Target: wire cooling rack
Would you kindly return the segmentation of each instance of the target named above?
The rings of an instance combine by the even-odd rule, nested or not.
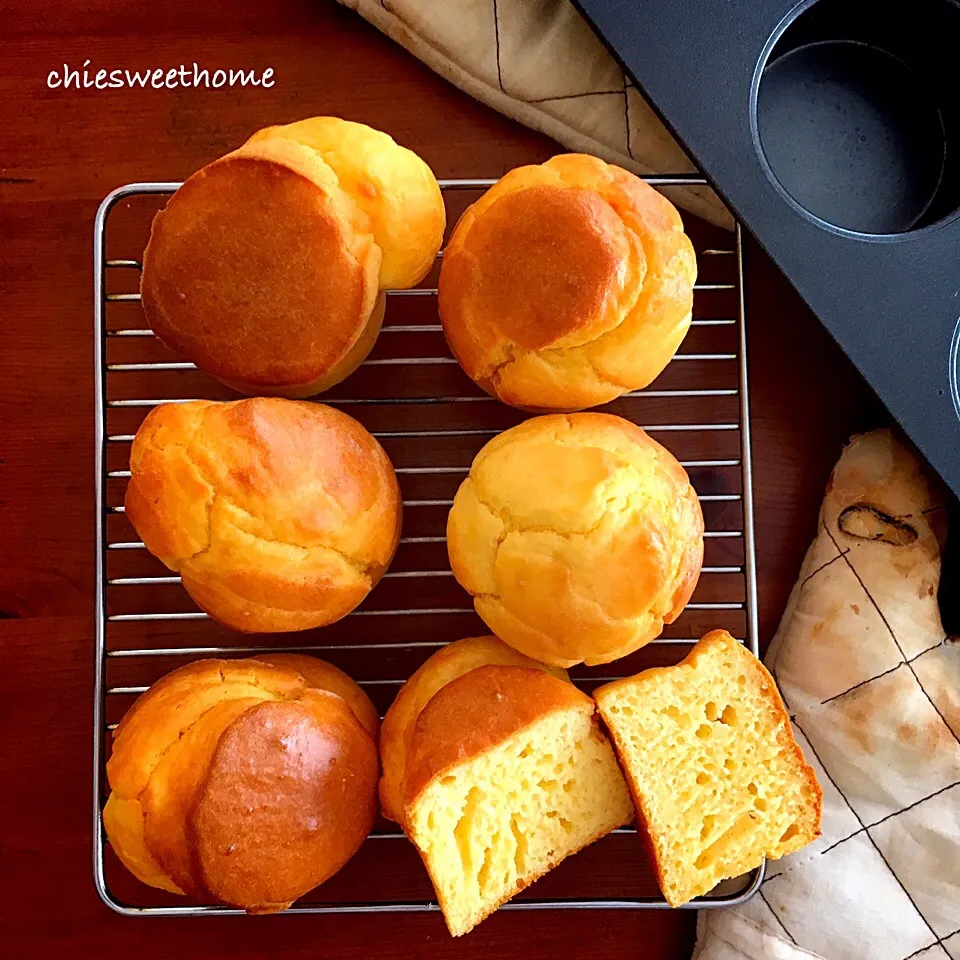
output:
[[[236,395],[166,349],[148,330],[139,301],[139,271],[152,217],[179,183],[135,183],[117,189],[104,200],[96,216],[94,242],[97,554],[93,757],[93,873],[97,891],[107,906],[124,915],[176,916],[242,913],[144,887],[122,868],[105,839],[101,820],[110,732],[136,697],[153,681],[186,661],[209,656],[248,656],[269,650],[308,652],[333,662],[359,680],[383,713],[401,684],[431,653],[450,640],[488,632],[449,570],[444,533],[447,510],[478,449],[492,436],[528,416],[488,398],[462,373],[446,346],[436,312],[436,267],[417,289],[389,292],[385,324],[374,350],[357,372],[319,399],[355,415],[380,440],[395,464],[404,499],[404,530],[393,566],[357,611],[330,627],[296,634],[249,636],[230,632],[198,610],[175,577],[147,552],[123,514],[131,441],[143,417],[157,404],[194,398],[229,399]],[[682,461],[699,493],[705,517],[705,567],[691,603],[659,640],[615,664],[570,671],[582,690],[649,666],[675,663],[707,630],[723,626],[757,652],[757,623],[750,442],[741,234],[692,226],[699,267],[692,329],[674,360],[651,387],[623,397],[604,408],[639,423]],[[666,908],[634,829],[626,827],[569,858],[505,909],[627,909]],[[439,909],[416,853],[395,825],[380,820],[358,854],[335,877],[291,908],[290,913],[410,912]],[[494,180],[441,180],[451,224]],[[704,909],[741,903],[756,891],[763,868],[689,905]],[[698,176],[646,177],[654,187],[707,186]]]

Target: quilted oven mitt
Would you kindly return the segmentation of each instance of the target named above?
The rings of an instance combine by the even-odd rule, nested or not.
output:
[[[467,94],[525,125],[542,132],[575,151],[591,153],[639,174],[694,172],[692,164],[593,32],[568,0],[339,0]],[[665,190],[678,205],[721,226],[732,228],[732,218],[711,190],[699,186]],[[492,171],[477,171],[478,177]]]
[[[856,437],[845,450],[832,475],[822,507],[818,533],[810,548],[766,661],[781,686],[799,740],[824,789],[823,836],[808,848],[769,866],[760,893],[741,908],[701,912],[695,960],[797,960],[816,956],[833,960],[960,960],[960,643],[944,635],[937,604],[944,509],[916,457],[887,429]]]

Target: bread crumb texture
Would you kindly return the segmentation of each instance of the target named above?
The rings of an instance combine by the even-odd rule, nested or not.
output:
[[[379,787],[383,816],[399,823],[404,821],[404,807],[406,764],[413,742],[418,718],[433,697],[449,683],[480,667],[492,665],[519,666],[541,670],[568,681],[567,672],[528,658],[493,636],[461,638],[440,648],[404,683],[384,717],[380,741],[383,772]]]
[[[725,631],[715,631],[704,638],[680,665],[647,671],[596,690],[597,704],[612,736],[650,842],[662,890],[674,907],[710,891],[723,879],[739,876],[760,865],[764,858],[777,859],[806,845],[819,835],[822,794],[812,769],[804,761],[773,679],[759,661]]]
[[[475,609],[494,633],[525,654],[558,667],[603,663],[622,657],[660,635],[664,624],[676,619],[693,592],[703,558],[703,518],[697,496],[683,468],[667,450],[629,421],[602,413],[538,416],[497,436],[480,451],[456,495],[446,530],[453,574],[474,598]]]
[[[407,828],[425,862],[437,892],[448,927],[455,937],[464,934],[501,905],[570,855],[631,818],[628,792],[610,747],[593,718],[590,704],[554,712],[481,754],[436,776],[407,808]]]

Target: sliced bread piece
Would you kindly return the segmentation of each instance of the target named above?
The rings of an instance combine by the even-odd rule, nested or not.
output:
[[[418,718],[406,762],[404,828],[418,849],[432,879],[449,930],[455,937],[467,932],[498,907],[571,854],[632,819],[630,795],[610,745],[600,729],[593,701],[570,683],[535,668],[487,664],[448,682],[428,703]]]
[[[547,666],[525,656],[492,635],[461,639],[450,643],[433,653],[402,686],[383,719],[380,741],[382,772],[379,788],[382,812],[386,818],[402,823],[404,818],[404,779],[406,775],[407,759],[419,715],[438,691],[453,680],[481,666],[494,665],[529,667],[545,671],[565,680],[569,679],[566,670]]]
[[[801,848],[819,835],[822,793],[812,768],[805,762],[774,681],[762,664],[726,631],[714,631],[706,635],[679,665],[649,670],[599,688],[594,694],[628,779],[641,824],[646,828],[661,888],[669,903],[676,906],[712,890],[721,880],[746,873],[767,858],[775,859]]]

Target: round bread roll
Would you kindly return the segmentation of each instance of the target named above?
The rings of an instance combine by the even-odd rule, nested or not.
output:
[[[463,214],[445,251],[439,281],[439,309],[448,344],[468,375],[482,388],[505,403],[530,410],[574,410],[604,403],[652,382],[672,358],[690,327],[696,260],[677,211],[667,199],[631,173],[588,155],[559,155],[541,165],[520,167],[507,174]]]
[[[566,680],[566,672],[530,659],[493,636],[464,638],[449,644],[437,651],[404,683],[384,717],[380,742],[383,772],[379,787],[382,815],[389,819],[402,824],[404,819],[404,783],[407,757],[418,717],[437,692],[453,680],[482,666],[496,665],[538,668]]]
[[[147,416],[133,440],[125,514],[151,553],[180,575],[184,587],[201,608],[228,627],[247,632],[295,631],[330,624],[355,609],[381,577],[397,548],[401,518],[401,497],[392,465],[379,443],[356,420],[329,406],[274,398],[255,398],[226,403],[202,401],[161,405]]]
[[[206,166],[189,178],[156,216],[144,256],[141,289],[143,309],[155,334],[167,345],[215,377],[241,392],[303,398],[327,389],[351,373],[366,358],[379,332],[384,310],[384,288],[413,286],[427,273],[439,250],[445,225],[445,210],[440,190],[429,168],[416,154],[396,144],[388,135],[357,123],[324,117],[260,131],[239,149]]]
[[[363,691],[343,673],[322,662],[298,656],[312,680],[288,666],[253,660],[202,660],[167,674],[136,701],[116,730],[107,772],[111,792],[102,815],[106,834],[119,859],[138,878],[149,885],[203,899],[214,899],[258,913],[279,911],[330,877],[352,856],[370,830],[375,813],[377,767],[376,730],[365,725],[376,712]]]
[[[679,462],[640,428],[617,416],[595,413],[538,416],[500,434],[482,448],[455,497],[446,528],[452,573],[474,598],[475,611],[500,638],[529,657],[560,667],[608,662],[624,656],[652,640],[681,613],[696,585],[703,557],[703,520],[698,498]]]

